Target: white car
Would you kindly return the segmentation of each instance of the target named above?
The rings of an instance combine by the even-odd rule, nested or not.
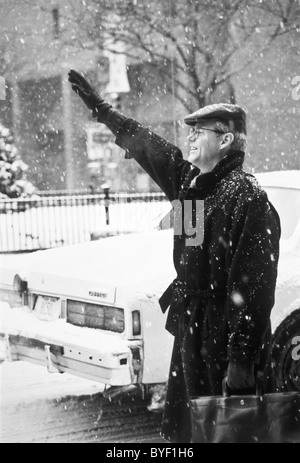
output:
[[[153,231],[107,238],[97,241],[36,252],[27,256],[23,266],[16,272],[14,268],[0,268],[0,292],[10,304],[2,305],[0,325],[0,342],[4,358],[12,361],[23,360],[47,366],[50,371],[66,372],[93,380],[122,391],[133,386],[147,386],[167,382],[173,338],[165,329],[165,319],[157,300],[175,276],[172,258],[173,244],[173,229],[165,229],[167,219],[163,219],[164,229],[158,226]],[[272,313],[273,345],[273,355],[278,385],[286,390],[300,390],[300,175],[300,171],[285,171],[257,174],[256,176],[279,213],[282,224],[282,234],[275,303]]]

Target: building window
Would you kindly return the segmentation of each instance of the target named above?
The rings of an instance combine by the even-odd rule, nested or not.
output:
[[[59,16],[59,10],[58,8],[54,8],[53,10],[52,8],[53,27],[54,38],[57,39],[59,38],[60,33]]]

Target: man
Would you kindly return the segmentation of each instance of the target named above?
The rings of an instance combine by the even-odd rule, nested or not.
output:
[[[204,201],[204,238],[202,244],[190,245],[186,233],[174,234],[174,261],[177,277],[159,300],[163,311],[169,310],[165,329],[174,335],[174,342],[161,435],[170,442],[190,443],[191,435],[188,403],[191,396],[221,394],[222,379],[226,376],[228,387],[236,393],[253,392],[256,374],[264,379],[265,392],[272,389],[272,379],[269,354],[271,333],[270,314],[273,305],[279,253],[280,223],[278,215],[254,177],[243,170],[246,138],[246,112],[236,105],[222,104],[207,106],[185,117],[184,121],[191,129],[189,137],[190,152],[188,161],[184,160],[181,151],[176,147],[133,120],[112,109],[78,72],[71,70],[68,77],[73,89],[82,99],[100,123],[104,123],[116,137],[116,143],[126,151],[126,158],[134,158],[162,189],[170,201],[180,200],[183,205],[192,200],[193,224],[197,218],[195,214],[197,201]]]

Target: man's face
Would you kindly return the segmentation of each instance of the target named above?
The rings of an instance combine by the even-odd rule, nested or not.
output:
[[[222,134],[218,132],[213,122],[199,122],[192,128],[191,133],[188,137],[190,147],[188,161],[200,168],[202,172],[210,171],[220,160],[222,158],[221,151]]]

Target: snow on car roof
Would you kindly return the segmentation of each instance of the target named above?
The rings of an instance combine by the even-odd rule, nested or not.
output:
[[[266,187],[270,187],[274,186],[284,188],[291,188],[300,189],[300,170],[287,170],[285,171],[276,171],[257,173],[253,174],[257,179],[261,185]]]

